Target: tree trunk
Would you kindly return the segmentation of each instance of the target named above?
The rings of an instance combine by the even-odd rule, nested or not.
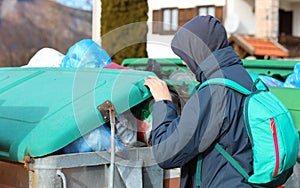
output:
[[[102,0],[101,6],[101,36],[102,46],[111,56],[113,61],[120,64],[125,58],[138,57],[147,57],[146,44],[148,28],[147,26],[148,14],[148,4],[147,0]]]

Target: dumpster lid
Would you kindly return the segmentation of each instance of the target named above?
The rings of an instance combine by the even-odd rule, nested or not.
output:
[[[103,119],[97,107],[101,104],[108,100],[112,102],[114,106],[116,114],[120,114],[152,96],[144,84],[144,78],[154,74],[146,71],[105,69],[70,69],[48,68],[0,68],[0,158],[6,160],[24,162],[24,156],[39,157],[44,156],[56,151],[104,123],[108,120]]]

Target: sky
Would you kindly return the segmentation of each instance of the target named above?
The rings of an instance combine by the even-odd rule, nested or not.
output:
[[[92,8],[93,0],[55,0],[59,3],[63,4],[63,5],[78,9],[88,10],[92,10]]]

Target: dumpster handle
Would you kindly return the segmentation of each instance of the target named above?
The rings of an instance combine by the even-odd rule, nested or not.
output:
[[[109,173],[108,188],[113,188],[114,186],[114,181],[115,157],[115,110],[114,106],[111,101],[108,100],[103,103],[97,106],[97,108],[101,115],[103,120],[106,121],[110,120],[111,136],[111,158],[110,162]]]
[[[109,188],[113,188],[114,186],[114,178],[115,160],[115,110],[113,104],[109,101],[111,105],[110,104],[109,111],[110,124],[111,130],[111,160],[110,169],[109,182]]]
[[[67,188],[67,184],[66,177],[62,171],[61,170],[57,170],[57,173],[56,173],[59,177],[60,175],[61,180],[62,178],[63,188]]]

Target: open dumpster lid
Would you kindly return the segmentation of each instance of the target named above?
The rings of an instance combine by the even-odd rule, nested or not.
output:
[[[25,156],[38,157],[44,156],[58,150],[73,141],[106,122],[96,107],[108,100],[112,102],[114,106],[116,114],[122,113],[150,97],[151,95],[147,88],[143,85],[145,76],[154,75],[150,72],[130,70],[92,69],[69,69],[47,68],[0,68],[0,158],[6,160],[23,162]]]

